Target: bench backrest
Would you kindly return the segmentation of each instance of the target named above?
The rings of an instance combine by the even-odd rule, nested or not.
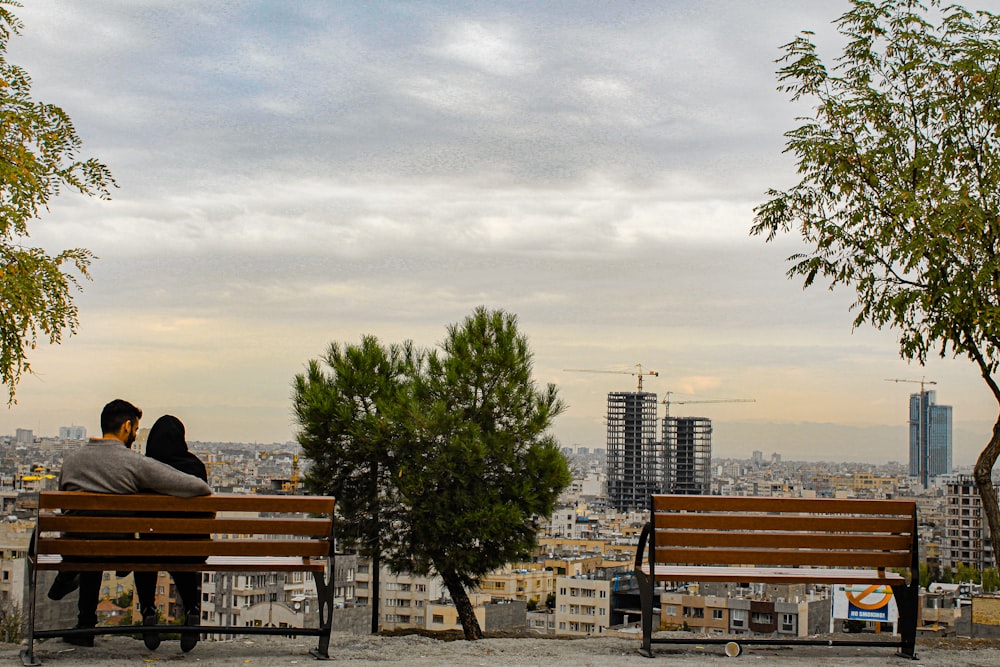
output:
[[[38,553],[80,557],[139,557],[143,558],[221,556],[291,556],[307,558],[329,557],[332,550],[334,498],[315,496],[238,495],[221,494],[194,498],[180,498],[155,494],[118,495],[63,491],[40,492],[38,522]]]
[[[650,561],[655,563],[695,565],[806,566],[838,568],[917,568],[917,539],[916,503],[905,500],[818,499],[675,495],[652,495]]]

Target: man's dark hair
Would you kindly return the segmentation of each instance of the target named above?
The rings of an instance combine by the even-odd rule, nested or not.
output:
[[[115,399],[107,404],[103,409],[101,416],[101,427],[103,433],[117,433],[127,421],[138,420],[142,418],[142,413],[141,409],[122,399]]]

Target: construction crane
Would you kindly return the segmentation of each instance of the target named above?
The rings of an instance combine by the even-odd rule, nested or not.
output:
[[[930,450],[928,442],[927,407],[925,399],[925,385],[937,385],[936,381],[928,380],[923,377],[919,380],[893,378],[885,380],[897,383],[911,383],[920,385],[920,403],[918,421],[918,470],[922,485],[924,489],[929,488],[929,474]]]
[[[666,391],[667,398],[660,401],[665,407],[665,418],[669,417],[670,404],[695,404],[718,403],[751,403],[756,402],[755,399],[736,398],[730,399],[707,399],[685,400],[671,400],[670,395],[675,392]]]
[[[907,379],[892,378],[884,380],[897,383],[913,383],[921,385],[921,395],[924,391],[925,385],[936,385],[937,381],[927,380],[924,377],[919,380]]]
[[[656,371],[644,371],[641,364],[636,364],[633,366],[639,370],[608,370],[586,369],[563,369],[564,371],[569,372],[607,373],[614,374],[627,374],[638,378],[638,391],[642,392],[643,386],[643,376],[652,376],[656,377],[660,374]]]

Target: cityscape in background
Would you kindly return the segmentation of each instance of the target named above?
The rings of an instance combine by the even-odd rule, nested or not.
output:
[[[952,407],[938,404],[936,392],[922,388],[900,406],[900,420],[909,424],[910,442],[886,443],[886,456],[898,451],[900,460],[881,464],[834,461],[811,462],[787,460],[778,452],[755,451],[749,458],[713,457],[713,425],[710,417],[676,413],[679,405],[712,401],[661,401],[653,391],[612,392],[607,395],[606,440],[599,446],[565,447],[574,477],[551,517],[538,517],[538,547],[530,560],[511,564],[485,577],[471,597],[484,632],[524,629],[543,634],[582,636],[626,632],[639,622],[638,589],[632,572],[639,532],[648,518],[649,494],[659,493],[832,498],[915,498],[919,505],[921,554],[928,579],[920,603],[923,625],[948,635],[971,623],[971,604],[998,583],[995,557],[973,478],[952,467]],[[712,633],[801,636],[834,630],[832,587],[818,585],[740,586],[691,583],[661,591],[661,627]],[[3,559],[0,604],[21,605],[24,587],[23,562],[32,525],[32,498],[41,490],[56,488],[63,454],[83,445],[88,435],[85,426],[60,427],[58,437],[40,437],[27,428],[0,438],[0,497],[5,518],[0,536]],[[205,624],[284,623],[308,626],[317,610],[313,583],[300,575],[248,576],[235,573],[204,573],[202,614]],[[215,493],[304,493],[302,479],[309,463],[300,459],[296,442],[263,444],[190,442],[190,449],[205,461]],[[419,577],[380,571],[380,627],[386,630],[410,629],[444,630],[462,627],[446,589],[438,577]],[[359,628],[372,605],[374,575],[369,562],[350,554],[338,556],[334,582],[338,615],[353,615]],[[102,591],[104,622],[113,623],[135,612],[130,579],[108,571]],[[168,620],[180,613],[171,580],[161,574],[157,605]],[[137,443],[142,448],[147,431],[142,429]]]

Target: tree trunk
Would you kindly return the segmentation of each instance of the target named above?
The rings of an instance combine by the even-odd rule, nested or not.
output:
[[[371,560],[371,589],[369,596],[372,605],[371,628],[371,634],[376,635],[379,631],[380,593],[381,545],[379,492],[379,466],[377,461],[372,463],[371,480],[371,488],[369,500],[371,504],[372,520],[369,529],[373,532],[369,533],[369,542],[374,547]]]
[[[974,475],[982,505],[982,511],[986,516],[989,528],[989,535],[995,555],[1000,551],[1000,507],[992,478],[992,470],[1000,454],[1000,415],[994,426],[991,439],[987,445],[980,454],[974,468]]]
[[[484,638],[477,619],[470,599],[466,590],[457,574],[453,571],[441,572],[442,578],[456,607],[458,616],[462,623],[463,630],[466,640],[476,640]]]
[[[370,594],[370,598],[372,608],[371,623],[371,634],[378,634],[379,630],[380,594],[380,550],[376,550],[371,559],[371,580],[372,584]]]

